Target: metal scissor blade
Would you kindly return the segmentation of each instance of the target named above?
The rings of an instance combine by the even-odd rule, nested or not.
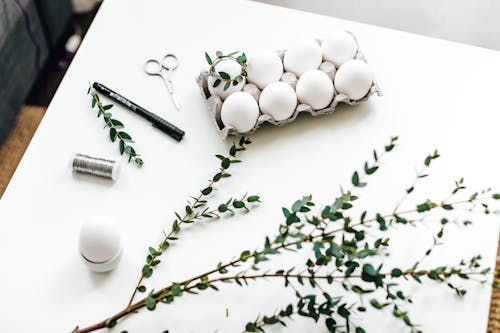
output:
[[[174,104],[178,111],[179,109],[180,111],[180,106],[175,93],[171,93],[170,95]]]

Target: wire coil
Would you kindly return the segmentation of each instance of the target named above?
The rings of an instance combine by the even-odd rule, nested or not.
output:
[[[75,154],[71,159],[71,167],[73,172],[81,173],[109,179],[117,181],[120,173],[120,165],[116,161],[93,157],[87,155],[79,154]]]

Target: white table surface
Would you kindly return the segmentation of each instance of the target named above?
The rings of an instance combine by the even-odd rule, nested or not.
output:
[[[206,270],[247,248],[257,248],[267,234],[274,234],[281,217],[281,207],[310,192],[318,202],[328,203],[338,192],[338,185],[347,184],[354,168],[360,168],[374,146],[384,145],[391,135],[401,135],[400,145],[364,192],[366,208],[390,210],[414,176],[414,169],[428,152],[438,146],[443,156],[432,169],[434,177],[424,181],[409,204],[433,195],[439,199],[453,186],[453,181],[463,176],[471,189],[493,186],[500,189],[498,149],[500,53],[492,51],[336,19],[261,4],[232,0],[205,1],[107,0],[102,6],[0,203],[0,332],[68,332],[76,325],[91,324],[123,308],[137,279],[148,246],[159,243],[162,228],[170,226],[174,210],[181,210],[187,197],[203,187],[218,163],[211,155],[226,151],[228,143],[221,142],[209,117],[195,81],[196,74],[205,67],[204,50],[249,50],[263,48],[283,48],[299,37],[321,37],[337,27],[354,31],[385,95],[355,108],[344,107],[334,115],[312,118],[306,115],[284,128],[264,127],[251,137],[254,142],[221,190],[215,194],[215,201],[246,192],[259,192],[264,203],[250,214],[215,223],[193,225],[181,234],[182,240],[171,249],[150,285],[156,288]],[[112,332],[159,332],[168,328],[172,332],[240,332],[244,324],[261,312],[268,313],[294,299],[294,294],[275,281],[260,282],[245,289],[227,286],[219,293],[211,292],[180,298],[175,304],[129,318]],[[420,287],[410,282],[406,288],[414,294],[413,321],[424,325],[425,332],[485,332],[491,289],[474,285],[465,299],[459,301],[449,290],[433,283]],[[132,113],[118,106],[113,111],[137,141],[135,146],[146,162],[142,169],[125,164],[90,107],[90,99],[86,94],[87,82],[100,81],[186,130],[184,141],[176,143]],[[77,236],[83,218],[104,213],[120,222],[126,251],[119,267],[108,275],[91,274],[81,263],[77,251]],[[479,217],[471,228],[452,227],[445,237],[446,246],[438,248],[426,265],[449,264],[481,252],[487,265],[493,266],[498,238],[498,219]],[[435,227],[428,224],[419,228],[399,228],[393,232],[391,264],[411,265],[430,244]],[[122,160],[122,177],[114,184],[88,177],[73,177],[67,166],[72,151]],[[161,81],[143,74],[142,66],[147,57],[161,57],[166,51],[177,54],[181,63],[174,79],[182,110],[176,113]],[[365,324],[370,332],[406,332],[405,328],[390,317],[369,311]],[[271,332],[321,332],[325,329],[301,318],[285,329],[276,329]],[[298,258],[283,258],[274,263],[288,267]]]

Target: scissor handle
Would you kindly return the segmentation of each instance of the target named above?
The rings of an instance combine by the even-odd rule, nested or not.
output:
[[[147,60],[144,66],[144,70],[147,74],[152,75],[161,75],[162,68],[162,64],[158,61],[155,59],[150,59],[148,60]]]
[[[168,71],[172,71],[176,69],[178,65],[178,61],[176,56],[173,54],[168,54],[166,55],[165,55],[162,61],[162,66]]]

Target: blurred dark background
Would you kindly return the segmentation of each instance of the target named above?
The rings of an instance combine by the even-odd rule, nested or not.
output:
[[[42,118],[82,39],[89,27],[100,5],[100,0],[0,0],[0,96],[2,103],[0,110],[0,198]]]

